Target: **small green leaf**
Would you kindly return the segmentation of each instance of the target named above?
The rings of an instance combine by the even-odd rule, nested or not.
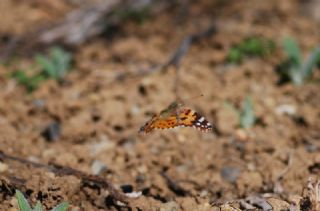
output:
[[[241,63],[243,57],[246,56],[256,56],[263,57],[271,54],[274,50],[276,46],[274,42],[271,40],[263,38],[255,37],[251,37],[245,39],[240,43],[232,47],[229,51],[227,57],[227,61],[231,63]]]
[[[250,38],[246,40],[245,40],[241,46],[241,48],[246,54],[254,56],[254,55],[261,56],[263,55],[263,41],[261,39],[255,38]]]
[[[71,54],[68,53],[62,49],[58,47],[54,47],[50,49],[49,58],[48,56],[38,55],[35,58],[36,62],[41,66],[43,73],[44,73],[50,78],[52,78],[58,80],[62,79],[69,70],[70,69],[71,59]]]
[[[41,82],[47,79],[46,78],[46,77],[40,74],[36,74],[38,75],[35,75],[29,78],[28,79],[23,85],[26,87],[28,92],[31,92],[38,88]]]
[[[69,206],[68,202],[63,202],[61,203],[51,210],[54,211],[67,211],[67,210]]]
[[[290,79],[295,85],[302,85],[304,81],[305,78],[301,70],[301,68],[293,67],[291,67],[288,71]]]
[[[240,126],[243,128],[249,128],[253,126],[255,122],[256,119],[253,106],[253,103],[250,97],[246,97],[246,98],[244,102],[242,107],[242,111],[240,113]]]
[[[239,50],[241,49],[235,48],[231,48],[227,56],[227,61],[231,63],[237,63],[235,64],[241,63],[242,59],[243,56],[241,51]]]
[[[302,61],[301,52],[300,54],[300,49],[295,39],[288,37],[283,40],[283,47],[285,51],[286,52],[289,59],[294,65],[299,66],[301,65]]]
[[[280,75],[280,82],[284,82],[289,81],[293,82],[296,85],[302,85],[307,78],[311,77],[312,73],[320,59],[320,47],[319,47],[312,51],[308,58],[305,62],[303,62],[298,44],[297,43],[293,38],[285,38],[283,42],[283,46],[285,51],[286,51],[288,58],[283,62],[279,65],[278,72]]]
[[[20,85],[21,84],[22,84],[26,82],[27,80],[28,82],[28,77],[25,73],[25,71],[19,70],[15,72],[12,74],[12,77],[16,79]]]
[[[71,62],[71,54],[58,47],[55,47],[51,49],[50,54],[53,64],[54,62],[55,67],[55,71],[56,79],[62,79],[66,74],[69,71]]]
[[[317,64],[320,60],[320,47],[318,47],[314,50],[313,50],[306,62],[302,65],[301,69],[302,75],[303,73],[304,78],[307,78],[311,76],[313,71]]]
[[[22,193],[18,190],[16,190],[16,198],[17,198],[20,211],[32,211],[32,210],[28,202]]]
[[[34,211],[42,211],[42,209],[40,201],[37,201],[37,203],[33,210]]]
[[[57,77],[56,74],[56,69],[54,63],[48,58],[42,55],[37,55],[35,58],[36,62],[40,65],[42,69],[48,76],[52,78],[56,78]]]

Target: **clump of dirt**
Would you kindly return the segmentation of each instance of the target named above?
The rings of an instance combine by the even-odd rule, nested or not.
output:
[[[0,66],[0,149],[4,154],[46,165],[37,166],[0,156],[1,162],[7,168],[0,168],[2,175],[0,179],[1,210],[8,210],[18,206],[14,196],[14,189],[21,189],[33,204],[39,199],[47,210],[64,201],[68,201],[72,208],[81,210],[124,209],[122,202],[115,201],[110,190],[71,174],[60,175],[50,167],[62,166],[78,170],[87,175],[95,174],[113,184],[116,190],[139,196],[130,199],[128,204],[134,209],[151,210],[211,210],[218,207],[224,210],[272,209],[277,210],[288,210],[294,207],[303,210],[316,210],[319,206],[319,186],[316,182],[319,176],[320,162],[319,144],[320,114],[320,98],[318,81],[307,83],[302,86],[287,85],[277,85],[278,77],[274,70],[284,56],[280,47],[267,58],[245,58],[241,65],[226,64],[228,49],[236,43],[250,36],[259,36],[271,39],[279,46],[285,36],[293,36],[298,40],[304,55],[320,42],[318,23],[300,11],[300,1],[260,1],[254,2],[240,1],[225,3],[201,1],[190,5],[186,16],[177,7],[145,20],[143,24],[127,21],[112,39],[98,37],[74,50],[74,67],[63,83],[48,80],[30,95],[9,76],[12,67]],[[175,99],[175,67],[136,77],[128,77],[122,80],[114,79],[117,74],[129,74],[142,68],[164,63],[185,36],[204,30],[213,22],[217,28],[217,33],[192,44],[179,65],[179,96],[188,100],[187,105],[205,116],[218,130],[214,133],[201,133],[191,128],[181,128],[170,130],[160,130],[144,136],[138,134],[138,130],[154,113],[158,113]],[[237,116],[224,105],[226,101],[239,106],[246,96],[251,96],[259,123],[244,132],[245,138],[239,135]],[[17,33],[26,30],[31,23],[37,24],[39,19],[28,19],[16,26]],[[54,139],[50,140],[44,133],[53,124],[58,124],[59,129]],[[60,13],[46,14],[46,22],[59,17]],[[23,2],[22,9],[32,12],[32,3]],[[11,20],[15,13],[8,13],[5,20]],[[72,6],[67,6],[58,11],[68,12]],[[22,59],[21,64],[30,63],[30,58]],[[3,31],[12,33],[11,29],[3,27]],[[292,112],[282,112],[289,106]],[[19,5],[15,0],[8,6]],[[191,99],[201,94],[205,97]]]

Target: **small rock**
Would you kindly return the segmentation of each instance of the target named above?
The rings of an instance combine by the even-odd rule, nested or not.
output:
[[[55,141],[60,137],[61,133],[60,123],[55,121],[51,122],[53,123],[50,123],[42,133],[42,136],[48,141]]]
[[[180,143],[182,143],[186,142],[187,139],[186,139],[185,135],[178,133],[178,134],[177,138]]]
[[[237,140],[245,142],[245,141],[249,141],[250,138],[248,132],[246,130],[242,129],[237,129],[235,132],[235,137]]]
[[[138,167],[137,170],[139,173],[143,174],[147,173],[148,169],[146,165],[142,165]]]
[[[133,115],[137,115],[140,114],[141,110],[137,105],[135,105],[131,107],[131,112]]]
[[[8,169],[8,165],[6,163],[0,162],[0,173],[6,172]]]
[[[237,179],[240,173],[240,169],[235,167],[225,167],[221,170],[221,174],[222,178],[229,182],[235,182]]]
[[[248,203],[244,200],[240,200],[241,209],[242,208],[245,210],[254,210],[255,208],[255,207]]]
[[[186,173],[188,170],[188,166],[184,164],[182,165],[180,165],[176,167],[176,170],[180,173]]]
[[[207,196],[208,196],[208,191],[207,190],[203,190],[202,192],[201,190],[200,197],[204,197],[203,198]]]
[[[41,108],[45,106],[45,101],[40,99],[36,99],[32,101],[32,102],[35,107]]]
[[[304,146],[306,151],[309,152],[314,152],[318,151],[318,147],[312,143],[305,143],[305,145]]]
[[[97,160],[94,160],[91,166],[91,170],[94,175],[98,175],[107,170],[107,166],[101,161]]]
[[[274,198],[270,198],[266,200],[268,201],[268,203],[272,206],[273,210],[289,210],[290,208],[290,204],[287,202],[286,201]]]
[[[247,169],[250,171],[255,171],[256,169],[256,167],[254,163],[251,162],[247,164]]]
[[[286,115],[292,116],[296,114],[296,107],[292,105],[288,104],[284,104],[277,106],[275,110],[276,114],[281,115],[288,114]]]
[[[263,210],[264,211],[270,211],[272,210],[272,206],[267,202],[267,200],[261,197],[255,196],[250,196],[246,198],[246,201],[250,204],[255,206]]]
[[[139,192],[135,192],[127,193],[125,195],[130,198],[137,198],[142,195],[142,193],[140,190]]]
[[[115,143],[111,142],[107,136],[104,135],[100,137],[100,142],[91,144],[90,147],[90,154],[93,156],[95,156],[101,152],[105,150],[113,149],[115,147]]]
[[[18,207],[18,202],[16,198],[17,197],[12,197],[12,198],[9,203],[10,205],[14,207]],[[17,211],[17,209],[14,210]]]
[[[35,162],[39,162],[39,158],[35,156],[29,156],[27,157],[28,161]]]

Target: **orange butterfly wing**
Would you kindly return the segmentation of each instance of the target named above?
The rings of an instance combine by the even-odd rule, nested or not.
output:
[[[195,111],[191,109],[187,108],[184,108],[179,115],[179,125],[190,127],[193,127],[203,132],[207,132],[212,130],[213,128],[213,126],[201,115]]]
[[[169,117],[165,119],[159,118],[154,122],[154,128],[159,129],[166,129],[173,128],[179,126],[178,123],[176,115],[173,115],[169,116]]]
[[[159,115],[154,115],[152,119],[146,123],[142,128],[141,126],[140,132],[148,133],[152,131],[154,129],[168,129],[180,126],[193,127],[203,132],[207,132],[211,130],[212,130],[212,125],[202,116],[198,113],[188,108],[182,108],[184,109],[179,109],[176,111],[171,112],[168,116],[164,118]]]

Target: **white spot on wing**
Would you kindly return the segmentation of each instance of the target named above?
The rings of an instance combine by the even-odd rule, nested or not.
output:
[[[202,122],[206,119],[203,117],[202,117],[198,120],[198,122]]]

